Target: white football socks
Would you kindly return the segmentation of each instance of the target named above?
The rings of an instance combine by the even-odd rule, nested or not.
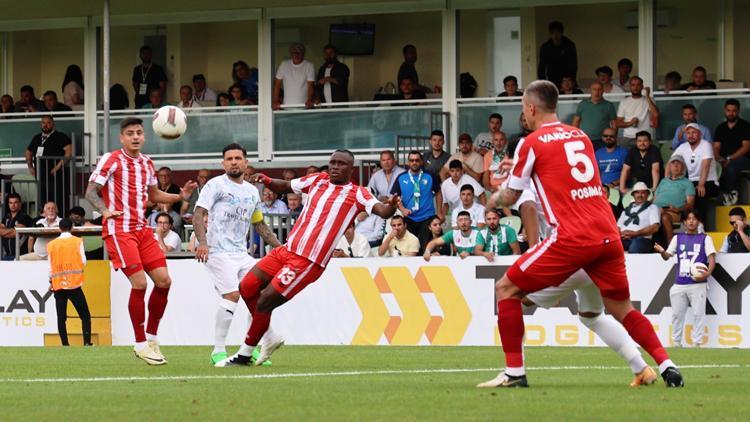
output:
[[[238,303],[225,299],[221,299],[216,315],[216,319],[214,348],[212,354],[215,353],[226,352],[226,340],[232,321],[237,304]]]
[[[596,317],[590,318],[579,316],[580,321],[587,327],[597,334],[606,344],[626,361],[634,374],[638,374],[648,365],[642,357],[636,346],[623,326],[613,318],[601,314]]]

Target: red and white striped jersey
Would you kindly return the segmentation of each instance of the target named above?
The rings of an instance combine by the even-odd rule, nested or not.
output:
[[[103,154],[89,180],[103,186],[101,193],[104,203],[110,211],[123,211],[122,216],[105,220],[103,223],[102,238],[114,233],[121,233],[135,231],[148,227],[145,212],[149,186],[157,184],[156,174],[152,160],[145,155],[139,153],[138,157],[131,157],[123,149]]]
[[[512,189],[521,190],[529,188],[532,179],[545,215],[554,232],[549,237],[554,236],[559,244],[571,246],[594,246],[620,240],[619,231],[607,199],[603,195],[602,185],[592,143],[586,134],[576,127],[555,122],[544,125],[520,141],[516,149],[514,165],[507,185]]]
[[[366,188],[350,183],[343,185],[331,184],[328,173],[316,173],[291,181],[291,186],[295,193],[304,193],[308,195],[302,212],[290,234],[285,246],[289,251],[306,258],[323,267],[328,263],[337,243],[346,229],[353,221],[357,214],[364,211],[371,215],[373,206],[379,202]]]

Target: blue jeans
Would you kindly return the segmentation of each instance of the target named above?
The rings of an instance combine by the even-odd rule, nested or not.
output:
[[[746,170],[750,170],[750,159],[746,156],[742,156],[730,162],[728,166],[723,171],[720,180],[720,188],[722,192],[727,193],[731,192],[733,190],[739,190],[739,172]]]
[[[637,237],[639,238],[627,239],[622,239],[623,247],[628,253],[635,254],[644,254],[653,252],[653,244],[652,239]]]

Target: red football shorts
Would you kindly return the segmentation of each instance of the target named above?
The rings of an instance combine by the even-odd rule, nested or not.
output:
[[[114,233],[105,238],[105,243],[109,257],[112,262],[115,269],[121,269],[126,276],[130,276],[135,273],[141,270],[148,272],[157,268],[166,267],[166,261],[164,253],[154,237],[153,229],[146,228],[141,230],[124,233]]]
[[[283,246],[274,249],[257,263],[258,268],[269,275],[274,275],[271,283],[276,291],[286,298],[291,299],[306,287],[314,282],[320,277],[324,270],[324,268],[306,258],[289,251]]]
[[[584,270],[599,288],[603,297],[615,300],[624,300],[629,298],[629,289],[623,248],[621,242],[615,241],[602,245],[581,247],[561,246],[550,237],[522,255],[506,273],[511,282],[528,294],[549,287],[559,285],[580,269]]]

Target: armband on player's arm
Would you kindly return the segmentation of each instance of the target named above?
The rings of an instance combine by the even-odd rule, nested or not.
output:
[[[253,213],[251,217],[251,223],[253,224],[260,223],[264,218],[263,213],[259,210],[256,209]]]

